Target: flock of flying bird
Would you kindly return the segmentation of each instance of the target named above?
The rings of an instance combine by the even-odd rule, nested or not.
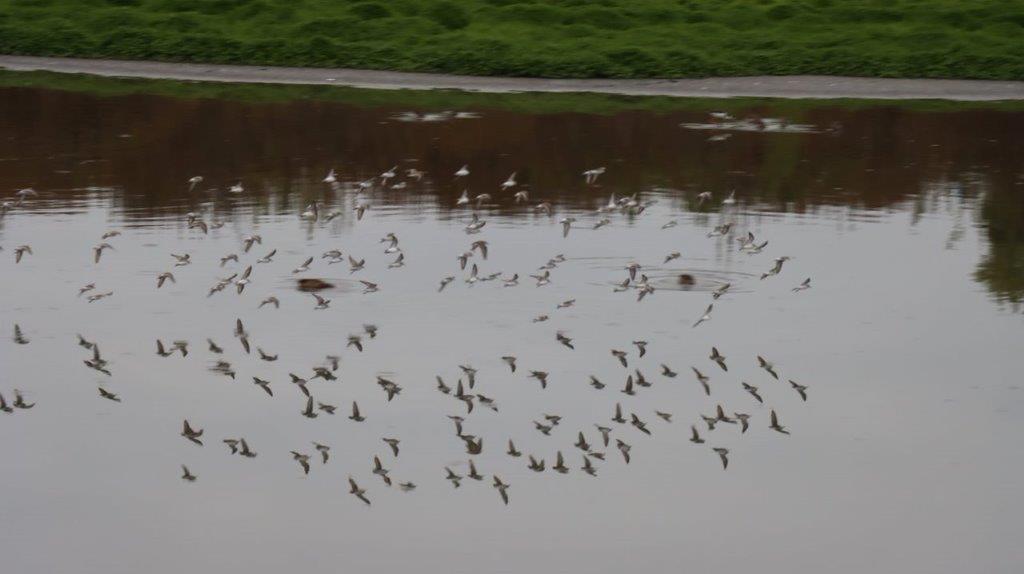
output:
[[[580,471],[595,477],[613,444],[624,464],[631,462],[631,440],[654,435],[648,414],[628,411],[622,399],[609,406],[610,416],[593,424],[593,429],[574,429],[575,441],[566,451],[579,450]],[[438,471],[456,489],[466,480],[485,481],[473,457],[483,452],[485,437],[467,432],[475,409],[499,410],[496,398],[481,393],[476,367],[460,364],[461,377],[452,385],[437,375],[436,389],[457,404],[461,414],[447,415],[454,426],[455,441],[460,441],[469,457],[462,475],[449,465]],[[493,194],[461,195],[455,205],[473,210],[464,230],[468,236],[482,233],[487,223],[476,210],[511,195],[511,200],[552,216],[554,209],[550,202],[529,203],[529,192],[520,185],[514,172]],[[333,354],[307,374],[290,373],[290,383],[302,401],[301,415],[308,418],[334,415],[338,407],[315,398],[311,383],[336,381],[341,358]],[[754,415],[717,404],[713,413],[700,415],[689,428],[689,442],[703,445],[720,424],[734,425],[744,434],[754,425]],[[636,339],[634,352],[618,349],[609,350],[626,375],[620,393],[631,398],[656,383],[641,371],[649,342]],[[465,284],[499,280],[505,288],[519,286],[519,276],[482,275],[472,258],[488,259],[489,245],[486,240],[472,240],[469,249],[454,257],[461,272],[470,267]],[[237,297],[243,295],[261,266],[272,263],[278,250],[272,249],[239,272],[216,280],[206,293],[209,298],[231,287]],[[514,459],[526,458],[528,469],[540,473],[548,468],[562,475],[571,472],[567,454],[557,448],[551,465],[544,457],[520,451],[511,438],[503,438],[505,455]],[[616,292],[635,291],[639,302],[657,290],[640,263],[630,262],[612,288]],[[609,224],[613,213],[639,215],[651,204],[633,196],[616,198],[614,194],[595,214],[594,230]],[[424,178],[424,172],[409,168],[402,182],[396,166],[369,180],[352,184],[358,191],[399,188]],[[332,447],[314,440],[312,452],[298,449],[289,452],[303,474],[309,474],[314,457],[327,465]],[[113,375],[97,344],[78,334],[78,344],[90,352],[83,365],[109,378]],[[332,286],[317,279],[299,279],[300,289],[311,293],[314,310],[328,309],[332,300],[322,294]],[[379,453],[366,468],[388,488],[394,483],[403,491],[414,491],[416,483],[394,480]],[[216,358],[211,371],[234,380],[237,373],[220,345],[208,338],[206,351]],[[352,275],[362,270],[367,260],[333,249],[320,255],[325,264],[347,264]],[[229,253],[220,258],[220,267],[239,263],[264,239],[256,233],[241,239],[241,253]],[[396,233],[389,233],[381,239],[384,254],[394,257],[388,268],[403,267],[405,256]],[[529,276],[539,288],[552,282],[552,271],[569,258],[559,253]],[[721,282],[711,293],[711,301],[692,325],[694,329],[711,320],[714,306],[733,286]],[[243,436],[221,439],[231,454],[254,459],[258,454]],[[376,325],[364,325],[361,333],[348,335],[347,347],[358,352],[379,334]],[[562,422],[562,416],[546,413],[531,422],[538,433],[549,437]],[[114,250],[120,231],[107,231],[92,250],[92,260],[98,264],[106,250]],[[156,342],[157,356],[190,355],[188,341]],[[748,232],[736,238],[737,250],[756,255],[768,246]],[[184,419],[180,436],[196,446],[204,446],[204,428]],[[0,216],[17,209],[38,194],[26,188],[0,205]],[[190,212],[185,218],[189,229],[204,234],[223,225]],[[341,214],[337,211],[324,213],[315,201],[298,216],[309,222],[329,221]],[[114,295],[114,290],[102,291],[93,282],[80,288],[77,294],[91,304]],[[17,389],[10,404],[0,393],[0,413],[35,407]],[[388,403],[400,396],[403,387],[388,377],[378,376],[376,381]],[[252,355],[253,346],[243,321],[238,318],[233,331],[246,355]],[[765,387],[739,382],[755,407],[765,404]],[[774,408],[769,408],[765,428],[784,435],[790,434]],[[348,492],[367,505],[372,504],[368,491],[349,474]],[[768,359],[759,355],[755,359],[773,387],[780,378],[776,368]],[[509,503],[510,484],[491,472],[491,484],[505,504]],[[712,396],[711,378],[696,366],[689,367],[705,395]],[[254,376],[251,382],[272,399],[278,387],[270,380]],[[760,276],[763,281],[780,274],[789,257],[781,256]],[[723,372],[729,371],[727,358],[714,346],[707,359]],[[397,458],[401,450],[399,437],[380,437],[390,457]],[[170,269],[154,277],[156,290],[178,281]],[[548,371],[523,369],[545,390],[549,383]],[[712,444],[711,451],[726,469],[730,461],[728,448]],[[169,263],[175,268],[191,265],[192,255],[171,253]],[[568,216],[558,220],[563,238],[580,222],[576,217]],[[715,227],[707,237],[733,237],[733,225],[728,223]],[[120,404],[123,398],[102,384],[97,388],[100,398]],[[583,171],[584,183],[595,188],[604,168]],[[29,244],[14,248],[14,264],[35,254]],[[658,364],[659,377],[670,382],[680,374],[667,364]],[[348,419],[356,423],[367,420],[356,401],[351,402]],[[310,271],[317,258],[309,257],[291,271],[295,277]],[[789,379],[788,387],[806,402],[809,387]],[[513,375],[519,370],[517,356],[507,355],[499,357]],[[554,343],[575,351],[574,341],[559,330]],[[674,422],[674,414],[657,410],[650,414],[665,425]],[[30,344],[20,325],[15,324],[13,340],[18,345]],[[352,211],[362,220],[370,205],[357,199]],[[272,295],[261,300],[258,307],[280,308],[280,300]],[[588,384],[595,390],[606,392],[607,384],[591,374]],[[193,483],[199,476],[183,463],[181,479]],[[260,361],[275,362],[279,356],[255,347]],[[362,280],[364,295],[380,290],[380,284]],[[713,201],[711,193],[698,194],[698,210]],[[456,280],[455,274],[440,278],[438,293]],[[200,175],[186,181],[190,193],[204,181]],[[467,165],[453,173],[456,183],[470,174]],[[334,169],[322,181],[333,186],[340,184]],[[810,288],[809,277],[791,289],[796,293]],[[245,193],[241,181],[231,186],[228,193]],[[682,256],[678,251],[665,255],[664,265]],[[575,298],[557,304],[559,309],[574,306]],[[734,193],[721,202],[727,206],[736,202]],[[534,317],[535,324],[549,320],[548,314]],[[665,229],[678,224],[672,220],[661,227]]]

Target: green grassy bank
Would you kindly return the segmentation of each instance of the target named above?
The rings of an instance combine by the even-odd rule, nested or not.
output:
[[[303,66],[328,66],[515,76],[568,77],[687,77],[767,74],[822,74],[892,77],[935,77],[1024,79],[1024,0],[221,0],[0,0],[0,53]]]

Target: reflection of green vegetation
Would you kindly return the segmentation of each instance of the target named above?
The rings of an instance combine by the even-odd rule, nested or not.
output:
[[[770,146],[766,146],[760,168],[756,174],[756,179],[763,192],[763,199],[775,201],[777,205],[783,205],[796,201],[798,190],[803,189],[807,185],[797,185],[797,181],[807,175],[799,170],[799,162],[803,153],[804,142],[796,138],[777,138]]]
[[[990,254],[979,264],[974,276],[975,280],[984,283],[998,300],[1008,302],[1016,309],[1020,308],[1021,304],[1024,299],[1024,242],[1019,243],[990,244]]]
[[[5,0],[0,20],[0,53],[211,62],[373,68],[517,76],[576,77],[681,77],[762,74],[835,74],[895,77],[962,77],[1004,79],[1024,79],[1024,52],[1019,48],[1024,25],[1024,2],[1018,0],[726,0],[414,0]]]
[[[989,252],[979,265],[974,275],[975,279],[985,284],[997,299],[1008,302],[1018,309],[1024,300],[1024,205],[1019,196],[1022,189],[1009,185],[1009,192],[1016,192],[1017,197],[1003,193],[996,189],[986,195],[981,211],[981,218],[985,223],[989,244]]]
[[[80,92],[103,96],[148,94],[187,99],[217,99],[266,103],[302,100],[335,102],[368,107],[401,107],[420,110],[494,109],[526,113],[576,113],[607,114],[628,111],[668,112],[717,110],[740,113],[756,106],[770,105],[773,113],[792,115],[814,108],[831,107],[850,110],[886,106],[925,111],[961,111],[967,109],[1024,110],[1024,101],[982,102],[956,102],[941,100],[878,101],[845,99],[803,100],[751,98],[694,98],[646,97],[585,93],[502,93],[490,94],[445,90],[373,90],[331,86],[268,84],[243,84],[162,80],[108,78],[96,76],[42,72],[13,72],[0,70],[0,87],[30,87]]]

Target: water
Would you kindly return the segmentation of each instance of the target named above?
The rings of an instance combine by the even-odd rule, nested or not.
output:
[[[533,114],[475,105],[465,117],[410,121],[409,112],[436,114],[440,109],[305,101],[271,103],[5,88],[0,91],[0,190],[34,187],[40,194],[0,219],[1,391],[10,402],[16,387],[37,407],[0,415],[4,444],[0,505],[0,549],[9,572],[356,571],[492,572],[753,569],[762,572],[1017,572],[1024,562],[1018,538],[1024,401],[1020,383],[1024,262],[1024,114],[1015,111],[921,109],[881,106],[730,104],[735,118],[777,118],[812,129],[709,131],[679,125],[709,123],[708,109]],[[305,400],[287,373],[309,376],[329,355],[340,355],[339,381],[309,383],[315,399],[339,406],[335,416],[301,417]],[[443,467],[465,474],[467,455],[446,414],[466,416],[465,432],[484,437],[484,452],[473,458],[486,479],[452,489]],[[435,390],[436,374],[454,386],[463,364],[479,369],[476,391],[496,400],[500,412],[466,405]],[[489,259],[473,256],[481,275],[519,273],[520,286],[505,289],[500,280],[467,285],[455,257],[480,238],[490,242]],[[315,311],[313,297],[295,290],[292,268],[316,255],[310,276],[332,281],[330,309]],[[427,172],[402,190],[357,191],[355,184],[396,165]],[[464,188],[497,198],[478,212],[488,223],[478,235],[463,232],[472,210],[454,205]],[[652,203],[641,215],[608,214],[611,225],[591,230],[611,193]],[[635,260],[657,290],[645,299],[612,290]],[[747,434],[723,422],[711,433],[700,418],[718,405],[753,416]],[[515,203],[497,187],[513,170],[532,202],[550,201],[552,217]],[[582,473],[577,431],[607,456],[594,479]],[[253,281],[240,296],[231,288],[207,298],[209,286],[251,264]],[[111,376],[86,368],[76,333],[100,345]],[[541,475],[504,453],[507,438],[549,464]],[[609,421],[616,401],[646,422],[653,436]],[[632,463],[600,444],[595,422],[632,446]],[[367,261],[357,274],[319,258],[333,247]],[[396,481],[418,484],[410,494],[388,487],[369,471],[377,454]],[[297,217],[312,199],[341,216],[310,225]],[[620,393],[627,373],[638,367],[654,385],[631,397]],[[380,238],[396,233],[407,265],[391,270]],[[740,253],[734,238],[749,230],[769,244],[760,255]],[[190,341],[188,356],[157,357],[156,339]],[[691,328],[722,281],[732,283],[707,323]],[[232,456],[220,439],[245,436],[258,457]],[[550,285],[537,288],[528,276],[559,253]],[[345,345],[366,323],[380,328],[361,353]],[[206,235],[185,225],[188,211],[224,225]],[[202,449],[179,436],[184,417],[205,431]],[[121,230],[97,265],[90,250],[107,230]],[[92,304],[75,294],[88,282],[115,295]],[[545,413],[564,417],[548,438],[533,428]],[[391,403],[374,381],[380,374],[403,386]],[[347,493],[350,474],[367,490],[371,508]],[[490,484],[492,473],[511,484],[507,508]],[[251,356],[232,334],[239,317],[251,337]],[[712,396],[705,397],[689,367],[711,376]],[[329,464],[317,461],[311,440],[332,445]],[[584,184],[581,171],[607,166],[596,187]],[[792,256],[778,276],[758,279],[782,255]],[[559,449],[572,470],[564,476],[549,470]],[[315,455],[306,477],[289,450]],[[232,363],[236,380],[210,370],[218,358]],[[775,363],[780,382],[756,366],[758,354]],[[713,345],[727,357],[728,373],[707,359]],[[713,227],[734,222],[731,238],[708,238]],[[772,407],[791,436],[767,429]],[[764,407],[741,389],[741,380],[760,387]],[[526,375],[532,369],[551,373],[547,390]],[[240,239],[254,232],[264,239],[246,255]],[[730,465],[724,472],[712,446],[730,448]],[[273,399],[251,383],[253,375],[272,381]],[[785,382],[789,378],[809,386],[807,403]],[[193,264],[175,268],[170,253],[191,253]],[[156,276],[172,270],[178,282],[156,289]],[[352,400],[358,401],[366,422],[347,420]],[[24,243],[35,252],[16,265],[13,250]],[[256,308],[271,293],[281,300],[281,309]],[[380,438],[401,438],[397,460]],[[121,396],[121,404],[101,399],[98,385]],[[192,484],[181,481],[181,463],[200,477]],[[351,211],[358,201],[372,204],[361,221]],[[359,279],[380,283],[380,292],[364,294]],[[573,339],[574,352],[554,340],[559,330]],[[463,183],[451,175],[464,163],[472,172]],[[280,357],[275,363],[258,360],[255,347]],[[629,371],[609,353],[628,350]],[[678,287],[680,273],[694,275],[696,286]],[[577,218],[566,239],[557,220]],[[205,178],[192,194],[185,181],[195,174]],[[661,362],[680,374],[674,380],[659,375]],[[207,351],[207,337],[225,349],[222,357]],[[688,442],[693,423],[708,443]],[[608,385],[601,391],[587,385],[591,373]],[[242,263],[218,264],[227,253],[239,253]],[[515,375],[499,357],[518,356]],[[16,322],[29,344],[11,341]],[[649,341],[643,360],[630,342]],[[439,294],[438,282],[449,274],[457,279]],[[320,182],[335,167],[340,184]],[[253,263],[276,247],[272,264]],[[790,291],[808,276],[811,290]],[[240,179],[244,194],[225,192]],[[735,189],[736,205],[720,204]],[[675,415],[669,425],[654,410]]]

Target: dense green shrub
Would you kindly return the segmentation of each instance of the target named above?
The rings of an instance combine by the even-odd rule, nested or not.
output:
[[[424,71],[569,77],[648,77],[759,74],[837,74],[1024,79],[1024,0],[168,0],[0,0],[0,51],[7,53],[267,64],[366,67]]]
[[[355,16],[362,19],[369,20],[389,17],[392,15],[390,10],[385,6],[375,2],[358,3],[350,8],[350,12]]]
[[[449,30],[458,30],[467,27],[470,22],[469,16],[464,8],[460,5],[452,1],[441,1],[432,4],[426,11],[426,15],[432,20]]]

